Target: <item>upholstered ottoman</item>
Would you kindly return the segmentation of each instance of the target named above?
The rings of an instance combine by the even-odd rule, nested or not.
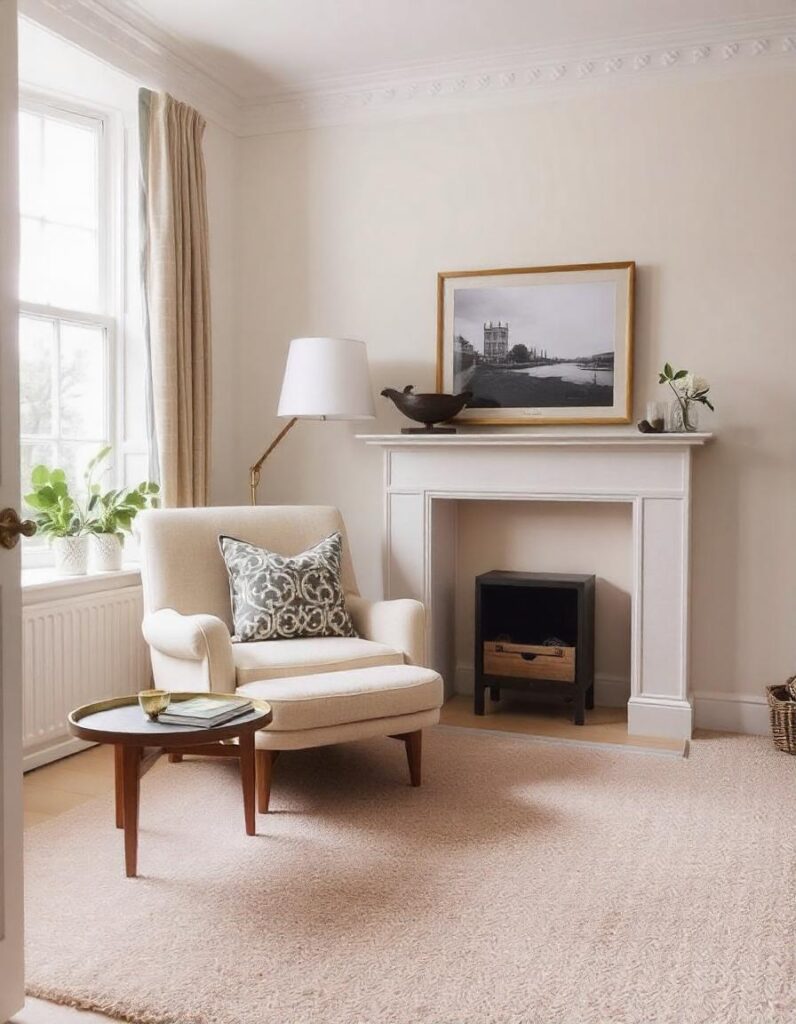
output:
[[[405,743],[412,786],[419,786],[421,781],[422,729],[438,722],[443,699],[443,684],[438,672],[409,664],[393,664],[353,670],[254,681],[237,687],[237,694],[266,700],[272,708],[273,718],[270,726],[256,734],[259,812],[267,813],[273,765],[280,750],[308,748],[379,736],[399,738]]]

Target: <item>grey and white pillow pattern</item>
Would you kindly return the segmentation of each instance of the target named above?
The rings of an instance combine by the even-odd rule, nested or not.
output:
[[[235,538],[220,535],[219,544],[229,575],[235,640],[243,642],[314,637],[357,637],[346,607],[341,579],[342,555],[342,536],[337,531],[308,550],[292,557],[286,557]]]

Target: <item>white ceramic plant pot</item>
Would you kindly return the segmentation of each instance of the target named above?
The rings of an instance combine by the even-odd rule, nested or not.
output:
[[[90,538],[90,555],[92,572],[107,572],[120,571],[122,567],[123,539],[116,534],[107,533],[105,534],[92,534]]]
[[[55,560],[55,568],[58,575],[70,576],[83,575],[87,573],[88,563],[88,536],[73,536],[71,537],[57,537],[53,539],[52,544]]]

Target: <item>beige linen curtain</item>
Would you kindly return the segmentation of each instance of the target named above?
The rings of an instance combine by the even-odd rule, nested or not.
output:
[[[142,204],[141,212],[142,260],[148,363],[148,421],[150,441],[150,470],[161,483],[164,505],[171,507],[206,506],[208,497],[211,399],[210,301],[208,263],[208,228],[205,173],[202,144],[205,122],[197,111],[165,94],[142,89],[139,94]]]

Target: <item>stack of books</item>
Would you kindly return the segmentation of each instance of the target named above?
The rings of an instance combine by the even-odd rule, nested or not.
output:
[[[222,701],[200,697],[174,703],[158,715],[158,722],[171,725],[183,725],[204,728],[213,728],[226,723],[248,712],[251,708],[251,701],[238,699]]]

